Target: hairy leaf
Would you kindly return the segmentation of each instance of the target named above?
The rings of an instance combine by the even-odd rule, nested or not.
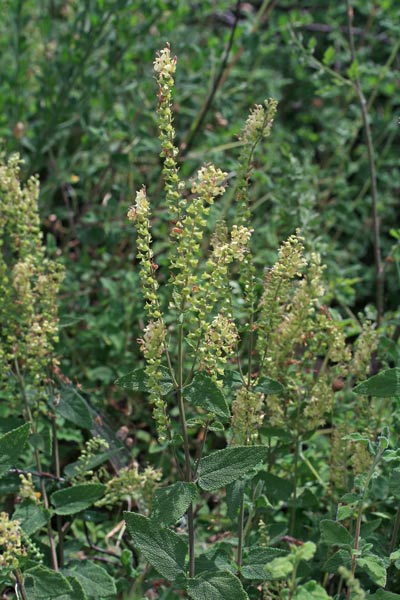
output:
[[[217,451],[204,458],[200,461],[198,473],[198,483],[201,488],[208,491],[213,491],[225,486],[245,475],[254,467],[258,465],[266,456],[266,449],[262,446],[236,446]]]
[[[149,388],[148,377],[144,368],[139,368],[119,378],[114,382],[117,386],[134,391],[147,392]],[[173,384],[168,369],[161,367],[161,371],[162,377],[160,381],[161,390],[163,395],[168,394],[173,388]]]
[[[27,443],[30,431],[30,423],[25,423],[25,424],[8,432],[0,437],[0,476],[7,472],[9,468],[15,466],[19,457],[23,451]]]
[[[195,375],[190,385],[185,389],[184,393],[185,397],[190,404],[200,407],[206,411],[214,414],[221,418],[229,419],[230,415],[229,407],[221,390],[209,376],[201,372],[195,373]]]
[[[331,520],[322,520],[320,524],[321,536],[321,541],[331,546],[348,546],[352,547],[353,539],[351,535],[345,527],[339,523]]]
[[[89,561],[77,561],[70,564],[67,568],[63,569],[63,573],[69,577],[73,577],[78,581],[86,596],[93,598],[116,597],[117,591],[114,580],[104,568],[93,562]]]
[[[243,587],[240,581],[236,576],[229,572],[203,572],[198,577],[188,580],[187,590],[189,597],[195,600],[248,600],[248,596]]]
[[[388,369],[382,371],[376,375],[362,382],[353,388],[353,392],[357,394],[374,396],[379,397],[390,397],[400,395],[400,370],[399,366],[394,368]]]
[[[128,531],[135,545],[140,551],[145,559],[165,578],[172,581],[179,575],[184,573],[184,569],[186,552],[186,544],[178,535],[169,529],[163,528],[148,518],[133,512],[124,512],[124,516],[127,526]]]
[[[186,512],[190,504],[197,495],[197,489],[194,483],[178,482],[174,484],[157,490],[153,499],[152,508],[151,519],[163,525],[171,525],[177,522]]]

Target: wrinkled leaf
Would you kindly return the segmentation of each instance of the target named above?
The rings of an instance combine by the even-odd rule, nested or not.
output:
[[[185,513],[197,494],[197,489],[194,483],[178,482],[174,484],[157,490],[153,499],[151,518],[152,520],[164,525],[171,525],[177,522]]]
[[[264,567],[274,559],[287,554],[285,550],[276,548],[260,547],[259,548],[255,547],[250,550],[245,560],[245,563],[241,570],[241,574],[243,578],[253,580],[263,580],[267,579],[266,573]]]
[[[321,536],[321,541],[331,546],[348,546],[352,547],[353,543],[353,539],[351,535],[345,527],[339,523],[331,520],[322,520],[320,524]]]
[[[25,424],[4,434],[0,438],[0,477],[9,470],[8,469],[15,466],[19,457],[23,451],[28,441],[30,430],[30,424],[25,422]]]
[[[386,568],[383,559],[375,555],[371,554],[358,559],[357,566],[367,573],[372,580],[376,584],[384,587],[386,584]]]
[[[85,594],[85,593],[81,584],[75,577],[67,577],[67,579],[70,584],[72,588],[72,592],[68,594],[62,594],[61,596],[57,596],[57,600],[88,600],[89,596]]]
[[[284,556],[275,558],[265,565],[264,570],[267,576],[272,579],[286,579],[293,571],[294,566],[292,561],[288,555]]]
[[[357,394],[367,395],[379,397],[391,397],[400,395],[400,367],[394,367],[396,368],[387,369],[362,382],[353,388],[353,392]]]
[[[194,600],[248,600],[248,595],[244,590],[240,581],[236,576],[229,572],[203,572],[198,577],[188,580],[187,588],[188,596]]]
[[[38,565],[30,569],[26,570],[24,574],[26,587],[32,589],[28,597],[35,600],[51,598],[57,598],[62,594],[66,594],[72,592],[72,586],[64,576],[60,573],[41,565]]]
[[[336,573],[341,565],[350,569],[351,563],[351,555],[349,550],[340,549],[329,558],[325,563],[321,569],[325,572]]]
[[[164,577],[169,580],[175,580],[177,576],[184,573],[184,569],[186,553],[186,544],[178,535],[169,529],[163,528],[146,517],[132,512],[124,512],[124,516],[128,531],[135,545],[140,551],[145,559]]]
[[[381,589],[372,594],[367,595],[367,600],[400,600],[400,595],[398,594]]]
[[[149,388],[148,377],[144,368],[139,368],[117,379],[115,382],[116,386],[134,391],[147,392]],[[161,366],[160,370],[162,377],[160,381],[161,391],[164,396],[173,390],[173,384],[168,369]]]
[[[221,418],[229,419],[230,415],[229,407],[221,390],[209,376],[201,372],[195,374],[192,383],[184,390],[184,395],[187,401],[194,406],[197,406],[208,412],[216,415]]]
[[[203,489],[209,491],[213,491],[225,486],[245,475],[254,467],[258,465],[262,460],[266,458],[266,449],[262,446],[236,446],[217,451],[202,459],[199,464],[198,477],[199,486]]]
[[[266,395],[272,395],[279,394],[283,393],[284,389],[283,385],[277,381],[271,378],[267,377],[260,378],[260,380],[255,388],[254,388],[256,392],[262,393]]]
[[[22,529],[27,535],[31,535],[35,533],[45,525],[47,524],[51,513],[43,507],[30,501],[26,501],[16,505],[16,509],[13,514],[13,519],[19,520]]]
[[[327,593],[323,587],[314,580],[311,580],[306,583],[297,587],[295,592],[293,596],[293,600],[331,600],[331,597]]]
[[[63,573],[69,577],[74,578],[77,580],[85,595],[91,598],[95,598],[116,597],[117,591],[114,580],[104,568],[93,562],[86,560],[88,561],[77,561],[70,564],[67,568],[63,569]]]

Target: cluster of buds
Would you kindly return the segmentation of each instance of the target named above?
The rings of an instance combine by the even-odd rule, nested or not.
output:
[[[74,481],[81,481],[93,477],[94,471],[90,467],[92,460],[99,454],[108,450],[109,448],[109,443],[104,438],[98,437],[93,437],[86,442],[76,465],[74,477]]]
[[[0,191],[2,199],[0,207],[0,320],[2,324],[0,339],[0,361],[5,368],[0,369],[4,374],[13,369],[17,363],[21,375],[29,382],[40,388],[44,381],[48,369],[57,365],[57,361],[54,357],[54,346],[58,339],[57,297],[63,276],[63,271],[61,267],[46,257],[42,239],[38,209],[39,184],[37,178],[32,178],[22,187],[20,183],[20,161],[18,156],[14,155],[5,163],[0,164]],[[10,384],[4,380],[5,387]]]
[[[220,312],[206,328],[204,333],[203,342],[199,347],[199,364],[200,368],[205,370],[215,379],[224,372],[223,366],[229,357],[233,355],[235,349],[239,338],[237,329],[233,319]]]
[[[242,386],[236,392],[232,405],[232,425],[235,444],[250,444],[257,439],[258,429],[262,424],[264,415],[262,411],[264,399],[263,394],[254,391]]]
[[[35,491],[34,487],[31,473],[25,474],[19,474],[20,482],[20,486],[18,495],[22,499],[27,499],[37,504],[40,500],[40,492]]]
[[[174,271],[172,282],[175,292],[174,297],[178,309],[186,305],[193,291],[197,290],[197,267],[201,253],[201,243],[206,223],[206,217],[209,212],[209,207],[213,204],[216,197],[224,193],[225,188],[222,184],[226,176],[224,172],[210,164],[203,167],[198,171],[197,177],[192,183],[192,192],[195,196],[188,204],[175,247],[175,252],[171,257],[171,267]]]
[[[148,514],[153,496],[161,478],[162,474],[160,470],[157,470],[149,466],[145,468],[143,472],[139,472],[137,462],[130,466],[121,469],[118,474],[106,483],[107,488],[104,497],[96,503],[96,506],[112,506],[119,505],[124,502],[135,502],[142,513]]]
[[[20,559],[26,555],[26,550],[22,543],[20,523],[18,520],[10,520],[8,514],[4,512],[0,512],[0,568],[5,568],[14,569],[18,568]]]
[[[150,206],[144,185],[136,194],[136,198],[135,205],[130,208],[127,214],[129,220],[135,222],[137,233],[137,256],[140,262],[140,278],[142,290],[145,301],[145,309],[150,318],[157,319],[161,317],[157,296],[158,283],[155,274],[157,267],[154,262],[153,257],[153,252],[151,246],[150,219]]]
[[[166,201],[167,208],[172,219],[176,225],[171,231],[171,237],[176,237],[181,226],[181,222],[182,214],[186,207],[186,199],[183,197],[184,183],[179,180],[179,171],[177,163],[178,150],[175,144],[175,131],[173,125],[172,98],[172,93],[174,85],[174,76],[176,68],[176,57],[171,56],[169,45],[168,45],[158,53],[154,63],[154,69],[158,85],[158,124],[160,133],[161,149],[161,155],[164,159],[163,175],[165,183]]]

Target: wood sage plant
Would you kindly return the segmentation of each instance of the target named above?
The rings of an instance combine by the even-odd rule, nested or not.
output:
[[[212,164],[202,166],[188,186],[180,177],[172,109],[172,99],[176,61],[168,46],[158,53],[154,65],[158,88],[158,122],[165,189],[164,211],[170,225],[168,251],[170,281],[163,285],[152,246],[151,224],[154,217],[146,189],[141,187],[127,215],[136,228],[142,290],[148,319],[140,342],[146,366],[120,378],[117,382],[121,387],[148,392],[160,443],[171,452],[177,481],[155,491],[150,517],[126,511],[125,518],[129,534],[145,559],[177,590],[183,590],[191,598],[248,599],[242,571],[247,532],[244,487],[268,460],[268,451],[260,432],[265,416],[297,424],[293,431],[293,442],[297,448],[303,431],[317,427],[331,411],[333,398],[330,385],[336,373],[329,365],[339,365],[342,370],[348,358],[342,333],[319,302],[323,293],[322,268],[318,254],[308,256],[299,231],[282,245],[276,265],[266,273],[264,283],[254,267],[251,243],[251,213],[248,188],[256,146],[270,134],[277,103],[272,99],[252,109],[240,136],[241,150],[234,189],[235,207],[233,222],[218,222],[210,239],[206,230],[213,203],[225,193],[228,174]],[[233,541],[235,556],[228,557],[224,568],[218,566],[217,554],[210,559],[206,549],[196,541],[198,530],[195,519],[203,498],[225,487],[228,511],[237,534]],[[228,440],[225,448],[207,453],[209,432]],[[240,285],[240,317],[236,315],[237,298],[232,297],[232,278]],[[178,533],[174,526],[179,522],[187,524],[187,533]],[[317,373],[314,368],[316,357],[323,355],[323,363]],[[300,375],[302,360],[307,375]]]

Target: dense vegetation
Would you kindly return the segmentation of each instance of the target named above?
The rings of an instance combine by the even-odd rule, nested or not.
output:
[[[7,0],[0,7],[0,139],[0,590],[4,599],[40,600],[143,599],[386,600],[400,599],[400,458],[399,437],[400,357],[398,172],[398,84],[400,12],[397,0],[215,2],[108,0]]]

